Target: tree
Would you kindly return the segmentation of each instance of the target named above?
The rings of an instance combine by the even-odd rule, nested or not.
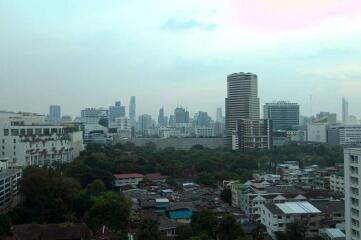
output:
[[[9,216],[5,214],[1,214],[0,217],[0,237],[3,236],[10,236],[12,235],[11,226],[11,220]]]
[[[252,236],[253,240],[264,240],[265,238],[264,234],[265,228],[264,226],[259,223],[258,222],[256,227],[252,232]]]
[[[230,205],[232,204],[232,194],[231,189],[227,188],[223,189],[225,190],[222,190],[221,195],[222,200]]]
[[[193,233],[192,229],[189,225],[183,224],[185,225],[181,225],[176,228],[177,240],[190,240],[193,235]]]
[[[129,222],[131,207],[130,202],[119,194],[114,192],[105,192],[99,196],[94,198],[92,207],[86,212],[85,217],[85,221],[91,229],[96,230],[105,225],[110,229],[115,232],[125,230]]]
[[[286,229],[286,233],[287,239],[298,240],[303,240],[307,237],[305,237],[306,228],[303,224],[298,222],[294,222],[287,225]]]
[[[234,216],[230,214],[227,214],[222,217],[218,226],[218,236],[219,240],[238,240],[240,239],[245,235],[241,226],[236,220]]]
[[[91,196],[96,196],[106,191],[106,188],[104,184],[101,180],[98,179],[92,182],[92,183],[87,185],[86,188],[86,192]]]
[[[218,223],[217,215],[207,210],[197,214],[193,215],[192,218],[192,224],[191,224],[194,234],[198,235],[205,234],[211,239],[216,239],[216,234]]]
[[[159,230],[159,228],[158,223],[150,219],[146,219],[141,226],[140,230],[139,231],[137,239],[140,240],[160,240],[164,239],[164,237]]]
[[[281,232],[275,232],[276,240],[288,240],[288,239],[285,233]]]
[[[81,188],[78,182],[73,179],[63,176],[59,171],[49,168],[29,167],[24,170],[21,187],[21,191],[25,198],[24,205],[27,221],[33,221],[43,223],[53,223],[65,221],[65,216],[68,216],[72,209],[73,203]]]

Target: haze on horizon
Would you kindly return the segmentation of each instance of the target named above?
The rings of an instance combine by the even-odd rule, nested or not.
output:
[[[0,0],[0,80],[2,84],[0,91],[0,110],[47,113],[49,104],[58,104],[62,106],[62,113],[78,116],[83,107],[106,107],[121,99],[123,105],[129,105],[129,96],[137,95],[137,114],[148,113],[155,116],[161,106],[165,106],[166,114],[170,114],[179,103],[185,106],[193,113],[199,110],[206,111],[213,117],[217,107],[223,106],[226,95],[226,75],[235,72],[251,72],[258,75],[261,104],[274,100],[288,100],[300,103],[302,115],[310,115],[310,95],[313,95],[313,113],[321,111],[337,112],[340,119],[342,95],[350,102],[350,113],[360,118],[361,110],[358,106],[361,101],[361,58],[361,0],[293,0],[230,0],[226,1],[208,0],[155,0],[151,1],[139,0],[77,0],[50,1],[46,0]]]

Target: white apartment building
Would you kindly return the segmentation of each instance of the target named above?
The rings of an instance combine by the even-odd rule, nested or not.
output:
[[[330,190],[337,193],[344,194],[344,173],[342,172],[343,173],[334,174],[330,176]]]
[[[114,186],[117,187],[121,187],[128,186],[137,187],[140,182],[143,181],[144,177],[144,175],[137,173],[128,173],[124,174],[116,174],[114,175],[115,181]]]
[[[78,131],[76,131],[71,127],[65,128],[64,125],[54,124],[54,125],[44,122],[44,118],[40,115],[20,114],[4,116],[0,116],[0,157],[4,157],[9,158],[9,167],[23,167],[33,165],[51,165],[56,162],[62,163],[72,161],[83,149],[82,133]]]
[[[81,121],[82,123],[91,124],[98,124],[100,119],[109,119],[109,111],[108,109],[98,108],[100,109],[92,108],[86,108],[82,110],[81,111]]]
[[[360,211],[361,213],[361,152],[361,148],[348,148],[344,150],[344,173],[345,203],[345,222],[346,238],[349,240],[360,240],[361,238]]]
[[[6,158],[1,158],[0,161],[1,168],[0,173],[0,212],[7,209],[8,207],[17,203],[20,202],[19,193],[19,191],[18,191],[22,173],[20,169],[8,169],[8,159]]]
[[[210,127],[197,127],[195,130],[196,137],[211,137],[215,136],[214,131],[214,129]]]

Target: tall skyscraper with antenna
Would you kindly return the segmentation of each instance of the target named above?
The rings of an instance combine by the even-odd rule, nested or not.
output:
[[[136,121],[136,98],[135,96],[131,96],[130,100],[129,109],[129,118],[131,123],[131,127],[132,125],[134,128]]]
[[[349,117],[349,104],[347,100],[343,97],[342,100],[342,121],[345,125],[348,121]]]

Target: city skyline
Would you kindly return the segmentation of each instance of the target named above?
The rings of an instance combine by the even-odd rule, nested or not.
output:
[[[275,100],[287,100],[300,103],[302,115],[310,115],[310,95],[313,97],[313,113],[323,111],[336,112],[340,117],[342,107],[339,99],[345,96],[350,104],[349,112],[360,119],[361,111],[357,107],[357,102],[361,102],[357,89],[361,89],[359,54],[361,50],[358,43],[361,37],[360,12],[360,2],[355,0],[314,2],[309,0],[287,2],[283,0],[261,1],[234,1],[222,2],[210,0],[165,2],[160,0],[151,2],[138,1],[87,1],[85,6],[85,1],[55,3],[43,0],[15,1],[0,1],[1,31],[1,37],[0,78],[8,85],[0,90],[1,100],[1,109],[6,110],[46,113],[50,104],[60,104],[65,115],[79,116],[79,110],[88,107],[109,107],[117,98],[126,103],[131,95],[137,95],[138,112],[156,116],[160,106],[172,109],[181,102],[192,112],[207,111],[214,117],[214,109],[223,105],[226,94],[226,76],[234,72],[252,72],[258,75],[261,104]]]

